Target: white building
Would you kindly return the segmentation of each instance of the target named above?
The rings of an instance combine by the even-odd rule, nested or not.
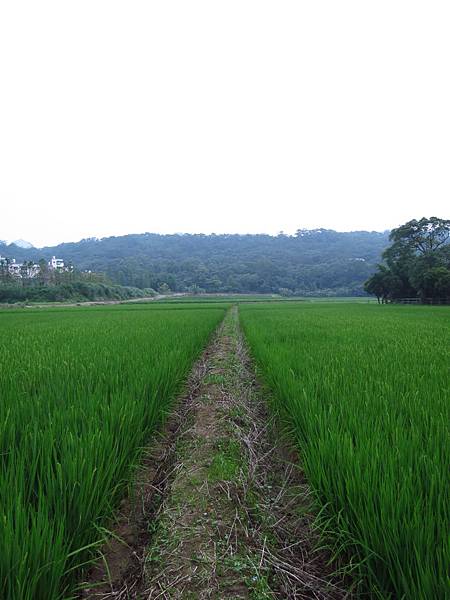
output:
[[[61,271],[67,270],[65,268],[64,260],[62,259],[56,258],[54,255],[50,261],[49,261],[48,265],[50,270],[54,270]]]
[[[12,259],[9,265],[8,269],[10,274],[20,277],[21,275],[21,266],[23,266],[19,263],[16,263],[15,259]]]
[[[13,276],[16,277],[22,277],[21,272],[22,264],[15,261],[15,259],[9,259],[5,257],[0,257],[0,263],[3,268],[6,267],[8,273]]]
[[[21,263],[17,263],[14,259],[10,259],[0,256],[0,266],[4,272],[5,267],[10,275],[17,278],[28,279],[34,278],[41,273],[41,268],[39,264],[28,261]],[[54,256],[48,263],[49,271],[66,272],[71,272],[73,269],[72,265],[66,266],[63,259],[59,259]]]
[[[14,277],[19,278],[33,278],[37,276],[40,272],[40,267],[38,264],[29,262],[17,263],[15,259],[8,259],[4,257],[0,257],[0,264],[6,266],[9,274]]]
[[[39,264],[33,263],[23,263],[21,266],[21,276],[25,278],[34,278],[40,274],[41,270]]]

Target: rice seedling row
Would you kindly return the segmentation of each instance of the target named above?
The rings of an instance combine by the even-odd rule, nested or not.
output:
[[[124,491],[141,448],[165,413],[196,358],[225,313],[223,306],[186,308],[182,307],[119,307],[106,308],[11,311],[0,312],[0,597],[4,600],[48,600],[73,597],[80,567],[91,558],[93,550]]]
[[[301,460],[317,502],[318,520],[328,544],[356,568],[354,574],[362,578],[364,590],[380,598],[426,600],[448,597],[450,553],[448,527],[450,522],[448,424],[450,420],[449,334],[450,312],[448,308],[345,305],[279,305],[240,306],[243,327],[262,376],[273,392],[273,406],[291,426],[301,452]]]

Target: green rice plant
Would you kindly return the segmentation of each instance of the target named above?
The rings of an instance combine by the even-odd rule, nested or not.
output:
[[[322,530],[336,551],[349,562],[357,561],[365,589],[370,595],[393,599],[433,600],[449,596],[448,568],[450,561],[449,527],[450,521],[449,466],[450,380],[449,357],[450,310],[446,307],[381,306],[356,304],[304,304],[240,306],[243,327],[262,376],[273,392],[273,407],[289,422],[300,449],[302,465],[316,498]]]
[[[142,447],[170,407],[170,403],[211,334],[224,315],[224,307],[164,308],[146,305],[19,311],[0,311],[0,597],[4,600],[49,600],[73,597],[82,565],[92,558],[103,525],[107,525],[124,491]]]

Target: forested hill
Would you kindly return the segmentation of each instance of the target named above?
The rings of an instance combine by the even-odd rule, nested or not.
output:
[[[389,243],[388,232],[339,232],[321,229],[317,230],[299,230],[295,236],[279,235],[223,235],[185,234],[163,235],[148,233],[98,239],[93,238],[40,249],[25,249],[12,245],[7,246],[0,244],[0,254],[22,260],[48,259],[53,255],[72,262],[77,269],[104,272],[116,283],[144,288],[148,287],[157,288],[166,283],[172,291],[203,290],[209,292],[264,292],[308,294],[318,292],[349,295],[362,293],[364,281],[373,273],[384,249]]]

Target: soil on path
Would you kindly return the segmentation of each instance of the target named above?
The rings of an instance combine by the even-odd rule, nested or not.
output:
[[[187,295],[184,293],[174,293],[169,295],[165,294],[158,294],[153,296],[115,300],[81,300],[77,302],[51,302],[27,304],[24,305],[25,308],[38,308],[61,307],[72,308],[81,306],[85,307],[90,306],[113,305],[122,304],[145,303],[162,300],[181,297]],[[17,305],[11,304],[6,304],[2,307],[8,308],[17,307]]]
[[[194,369],[187,386],[187,393],[181,398],[162,435],[147,454],[139,470],[133,492],[123,503],[114,533],[103,551],[103,558],[90,572],[83,598],[196,599],[249,598],[255,600],[282,598],[338,599],[349,597],[327,564],[327,555],[314,551],[315,535],[313,530],[309,491],[298,464],[298,458],[270,415],[239,328],[237,307],[229,311],[213,340]]]

